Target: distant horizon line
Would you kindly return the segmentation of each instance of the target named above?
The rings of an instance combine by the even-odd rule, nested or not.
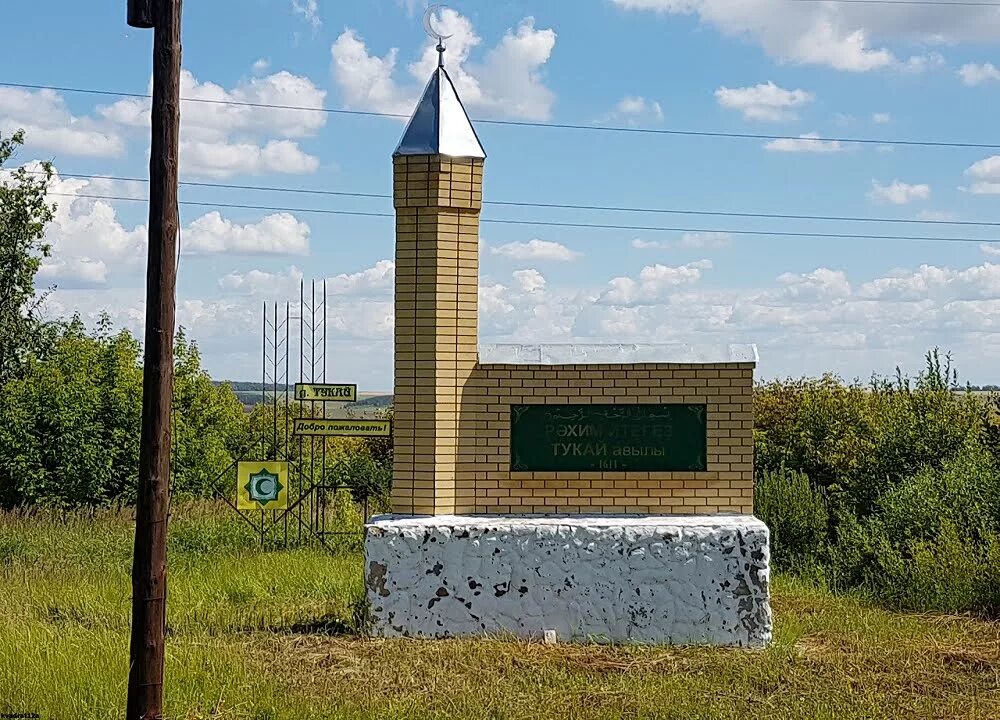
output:
[[[287,389],[294,388],[296,382],[288,383],[279,383],[263,382],[259,380],[216,379],[212,377],[212,382],[218,384],[233,384],[237,383],[265,385],[265,390],[275,387]],[[393,394],[394,390],[364,390],[359,387],[358,394],[389,395]],[[354,383],[329,383],[332,384],[356,384]],[[318,381],[311,384],[321,384]]]
[[[1000,391],[1000,382],[992,383],[971,383],[959,384],[956,389],[961,390],[969,386],[973,391],[980,390],[992,391],[995,390]],[[358,388],[358,395],[371,395],[375,396],[388,395],[394,395],[394,389],[384,390],[365,390]],[[217,380],[213,379],[212,382],[218,384],[247,383],[254,383],[261,384],[260,381],[230,380]],[[295,383],[291,383],[284,386],[286,390],[294,388]],[[245,390],[240,392],[259,392],[262,390]],[[263,391],[267,391],[273,384],[268,384],[269,388],[264,388]],[[767,379],[761,382],[769,382]]]

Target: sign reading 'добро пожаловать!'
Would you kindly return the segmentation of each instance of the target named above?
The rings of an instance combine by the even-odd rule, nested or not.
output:
[[[295,418],[293,425],[293,434],[306,436],[347,437],[391,437],[391,420],[337,419],[313,418]]]
[[[511,471],[636,471],[640,472],[703,471],[707,469],[707,435],[706,406],[701,404],[665,404],[661,405],[516,405],[511,407]]]

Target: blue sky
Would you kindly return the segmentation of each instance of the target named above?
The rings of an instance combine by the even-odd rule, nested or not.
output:
[[[520,0],[458,3],[440,19],[451,32],[447,65],[473,118],[801,136],[942,140],[998,144],[1000,8],[865,5],[791,0]],[[963,376],[975,382],[1000,382],[1000,245],[726,235],[707,231],[837,232],[1000,239],[996,228],[948,225],[827,222],[491,207],[483,218],[665,226],[705,230],[692,233],[483,224],[481,268],[481,338],[488,341],[757,342],[764,377],[835,371],[848,377],[919,367],[923,351],[935,344],[954,351]],[[797,139],[776,141],[582,131],[484,124],[476,126],[487,152],[486,200],[988,222],[1000,221],[1000,150],[836,144]],[[181,199],[207,204],[184,207],[178,318],[203,348],[206,366],[216,377],[259,378],[260,304],[297,297],[297,279],[330,279],[331,376],[375,390],[391,388],[392,219],[218,208],[211,203],[379,212],[392,211],[389,201],[185,186]],[[219,0],[186,4],[184,19],[184,96],[337,109],[408,113],[433,66],[434,52],[420,25],[423,3],[403,0]],[[19,160],[53,159],[61,177],[52,189],[61,208],[49,235],[55,250],[38,283],[58,286],[48,305],[53,316],[79,310],[91,322],[102,310],[133,331],[141,328],[146,209],[142,202],[93,200],[86,194],[145,198],[144,184],[73,179],[72,174],[144,177],[148,153],[148,110],[143,99],[0,87],[0,132],[25,127],[29,143]],[[379,193],[390,191],[391,154],[404,126],[396,119],[186,103],[183,108],[182,177],[190,181]],[[0,82],[141,92],[149,86],[152,33],[126,27],[124,3],[57,3],[19,7],[18,28],[0,48]]]

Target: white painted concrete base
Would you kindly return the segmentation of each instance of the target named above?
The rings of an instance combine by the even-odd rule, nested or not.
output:
[[[376,635],[437,638],[502,633],[542,640],[553,629],[558,640],[718,645],[760,647],[771,641],[772,617],[769,599],[769,531],[763,523],[752,516],[446,516],[432,517],[378,516],[366,526],[366,587]]]

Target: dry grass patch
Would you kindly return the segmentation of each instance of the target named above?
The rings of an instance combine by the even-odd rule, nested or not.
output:
[[[501,639],[470,641],[367,640],[332,637],[290,637],[269,639],[267,654],[274,659],[273,670],[313,707],[328,707],[329,716],[369,717],[612,718],[1000,718],[1000,625],[962,616],[944,618],[886,613],[850,599],[833,598],[792,582],[780,582],[775,596],[779,627],[775,644],[764,652],[707,648],[660,648],[563,645],[551,646]]]

